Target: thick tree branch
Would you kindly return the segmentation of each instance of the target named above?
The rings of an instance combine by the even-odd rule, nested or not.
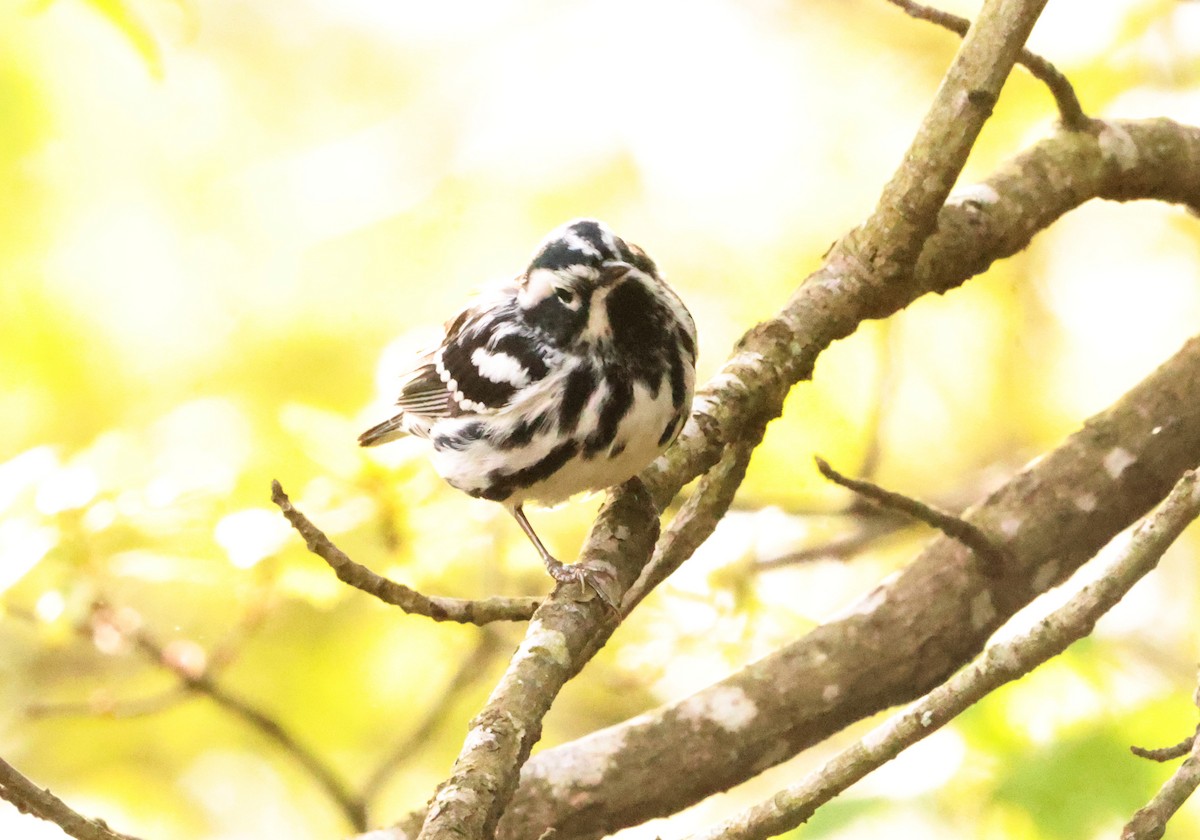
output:
[[[899,168],[884,189],[876,209],[864,224],[834,245],[825,264],[835,275],[846,274],[843,282],[852,281],[881,289],[909,277],[928,237],[936,230],[938,215],[960,172],[1047,0],[986,0],[947,72]]]
[[[822,805],[917,742],[941,728],[995,689],[1024,675],[1091,633],[1097,621],[1121,600],[1135,584],[1156,567],[1162,555],[1200,513],[1200,480],[1194,471],[1187,472],[1158,508],[1140,522],[1125,548],[1100,579],[1088,585],[1064,605],[1012,640],[994,645],[972,663],[910,707],[881,724],[797,784],[711,828],[691,836],[688,840],[764,840],[801,825]],[[1200,777],[1200,762],[1193,752],[1189,774],[1181,768],[1175,779],[1186,775],[1189,780],[1176,783],[1169,797],[1164,791],[1140,814],[1154,813],[1147,821],[1161,827],[1195,787]],[[1154,833],[1130,833],[1128,827],[1124,836],[1130,840],[1162,836]]]
[[[797,382],[810,378],[817,356],[835,340],[849,336],[863,320],[890,316],[928,291],[942,291],[983,270],[991,261],[1016,252],[1049,221],[1035,227],[1011,250],[992,249],[973,236],[949,266],[930,262],[933,239],[948,247],[947,223],[954,222],[970,231],[982,214],[969,212],[956,221],[943,205],[1045,1],[995,0],[985,5],[946,76],[906,156],[867,222],[834,245],[821,268],[808,277],[779,315],[754,327],[740,340],[733,356],[698,395],[692,420],[672,448],[641,475],[660,509],[664,508],[682,487],[715,465],[729,444],[750,439],[745,431],[780,415],[786,395]],[[1052,219],[1085,200],[1103,193],[1088,192],[1057,212]],[[931,284],[929,274],[955,277],[946,285]],[[1100,163],[1110,163],[1109,172],[1120,171],[1108,155],[1096,153]],[[1099,143],[1096,137],[1069,134],[1083,142]],[[1130,161],[1125,147],[1120,168]]]
[[[429,806],[419,836],[422,840],[482,840],[493,837],[496,825],[517,786],[519,774],[540,734],[543,718],[564,684],[582,668],[616,626],[618,618],[599,598],[580,603],[559,587],[536,611],[524,639],[483,710],[475,718],[450,776],[438,789]],[[639,479],[634,479],[609,497],[592,528],[581,563],[612,569],[617,593],[624,593],[641,573],[657,539],[659,526],[656,512]]]
[[[995,629],[1034,597],[1064,579],[1108,541],[1162,499],[1184,471],[1200,462],[1200,339],[1195,339],[1111,408],[1089,420],[1082,429],[963,516],[1002,540],[1012,559],[1002,580],[986,577],[966,547],[945,536],[936,537],[904,572],[867,595],[861,602],[800,639],[691,697],[563,746],[545,750],[530,762],[498,836],[518,840],[554,826],[557,840],[580,840],[674,812],[752,777],[864,717],[921,696],[975,656]]]
[[[945,293],[984,271],[994,262],[1024,250],[1034,236],[1064,214],[1093,198],[1121,201],[1151,199],[1182,204],[1200,212],[1200,129],[1164,119],[1141,121],[1107,121],[1095,134],[1062,131],[1040,142],[1002,166],[992,177],[951,197],[938,213],[935,233],[926,242],[913,274],[882,287],[860,283],[850,265],[828,263],[805,280],[779,315],[754,327],[740,341],[736,352],[698,395],[695,413],[678,442],[641,475],[661,509],[683,486],[715,465],[727,445],[738,440],[763,417],[778,417],[791,386],[810,377],[818,355],[833,342],[849,335],[865,320],[891,316],[928,292]]]
[[[854,665],[858,644],[841,647],[852,631],[846,622],[834,622],[764,661],[750,679],[803,689],[788,709],[761,717],[762,732],[734,748],[718,728],[681,726],[681,704],[542,753],[530,763],[501,832],[505,839],[536,835],[546,826],[562,826],[559,839],[589,837],[587,819],[613,827],[669,814],[750,777],[866,715],[911,699],[975,655],[992,630],[1033,595],[1050,587],[1159,500],[1200,451],[1200,349],[1194,341],[1150,379],[1060,448],[1054,470],[1046,471],[1049,458],[998,494],[977,516],[1010,527],[1033,511],[1040,535],[1054,517],[1071,526],[1027,559],[1029,593],[1017,599],[982,596],[986,581],[951,573],[956,547],[937,540],[911,569],[863,605],[854,624],[880,628],[862,647],[861,668]],[[1108,122],[1097,134],[1060,132],[1013,159],[985,182],[952,198],[938,215],[938,230],[928,241],[913,276],[882,291],[842,281],[826,268],[809,277],[778,316],[754,328],[740,341],[739,350],[705,388],[681,440],[643,474],[657,505],[665,505],[684,483],[710,468],[742,431],[778,410],[793,381],[810,376],[818,352],[868,318],[889,315],[929,292],[943,293],[1026,247],[1034,235],[1085,201],[1154,199],[1200,209],[1200,129],[1161,119]],[[1116,487],[1108,483],[1105,457],[1116,468],[1128,453],[1139,467]],[[690,701],[701,708],[730,688],[741,689],[736,676]],[[928,605],[956,605],[968,615],[940,615]],[[416,836],[412,818],[395,830],[395,837]],[[1055,551],[1081,535],[1084,541],[1056,558]],[[850,661],[829,662],[829,651],[844,650]],[[871,688],[860,701],[853,688],[862,680]],[[1039,514],[1041,499],[1060,500]],[[872,688],[875,673],[888,676],[885,683]],[[892,649],[890,636],[912,643]],[[582,772],[600,761],[607,770]],[[973,625],[970,613],[990,620]],[[918,638],[906,628],[923,626]]]
[[[9,801],[22,813],[32,815],[56,824],[69,836],[81,840],[138,840],[132,836],[115,832],[106,825],[103,820],[87,818],[76,812],[48,790],[40,788],[5,761],[0,758],[0,798]]]
[[[937,229],[937,214],[951,191],[1020,53],[1047,0],[987,0],[964,39],[898,169],[887,184],[874,211],[862,227],[852,230],[830,249],[824,268],[829,277],[875,289],[882,300],[882,290],[910,276],[926,240]]]
[[[524,597],[511,598],[497,597],[475,600],[429,596],[381,576],[351,559],[328,539],[326,535],[293,506],[278,481],[272,481],[272,500],[305,541],[309,550],[325,561],[342,581],[408,613],[425,616],[435,620],[484,625],[494,621],[526,621],[534,614],[541,599]]]

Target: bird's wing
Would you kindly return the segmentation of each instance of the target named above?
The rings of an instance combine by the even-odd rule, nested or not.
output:
[[[421,355],[412,369],[402,380],[396,406],[400,413],[360,435],[360,443],[365,446],[377,445],[407,434],[425,436],[435,420],[469,414],[490,414],[507,405],[520,389],[544,377],[548,371],[539,343],[523,324],[511,289],[505,288],[466,309],[447,324],[445,336],[439,346]]]
[[[417,366],[401,379],[400,393],[395,404],[401,411],[433,419],[451,416],[455,413],[451,392],[440,376],[435,360],[440,352],[440,348],[422,355]]]
[[[541,340],[529,329],[511,294],[499,302],[494,301],[466,311],[449,326],[445,339],[433,358],[434,374],[448,393],[452,416],[458,413],[491,413],[508,405],[520,390],[543,378],[548,371]]]
[[[408,434],[415,434],[424,438],[431,424],[439,418],[453,416],[454,406],[450,392],[440,378],[434,360],[439,350],[431,350],[421,355],[413,369],[400,380],[400,392],[395,405],[400,410],[394,416],[361,434],[359,438],[360,446],[372,446],[382,444]]]

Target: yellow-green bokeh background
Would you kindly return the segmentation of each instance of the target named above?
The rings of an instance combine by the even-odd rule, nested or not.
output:
[[[437,721],[370,803],[378,825],[425,801],[521,631],[506,627],[460,691],[444,687],[480,646],[481,632],[403,616],[341,586],[291,535],[267,499],[272,477],[358,561],[431,592],[464,596],[545,591],[547,580],[525,540],[500,509],[445,489],[415,448],[402,444],[364,455],[354,436],[381,416],[395,364],[479,284],[517,271],[543,233],[570,216],[597,215],[653,254],[696,315],[706,377],[745,329],[777,308],[835,237],[865,216],[906,145],[957,42],[877,0],[418,3],[377,0],[0,0],[0,605],[0,755],[83,810],[146,838],[332,838],[348,832],[338,813],[288,755],[204,698],[130,716],[176,681],[113,638],[83,639],[72,629],[102,597],[185,658],[227,656],[220,682],[269,712],[355,786],[427,719]],[[835,613],[912,554],[923,535],[896,536],[855,561],[752,574],[752,561],[833,536],[844,523],[815,514],[845,502],[810,467],[814,452],[853,472],[865,454],[882,393],[879,480],[927,498],[966,502],[1101,409],[1169,355],[1200,323],[1200,227],[1180,210],[1150,205],[1084,207],[969,287],[918,305],[831,348],[770,431],[732,516],[692,565],[645,606],[551,711],[544,743],[557,744],[703,686]],[[1111,836],[1170,770],[1131,759],[1126,745],[1171,743],[1191,731],[1197,579],[1187,541],[1084,645],[992,699],[828,808],[798,837],[1089,838]],[[1052,2],[1031,43],[1067,69],[1088,108],[1103,114],[1200,120],[1200,5],[1169,0],[1110,0],[1087,4]],[[1018,70],[968,166],[967,184],[1051,129],[1047,94]],[[813,753],[656,831],[675,835],[776,788],[819,761]],[[567,558],[580,543],[596,500],[534,515],[543,536]],[[61,836],[0,805],[0,837]],[[1179,818],[1179,837],[1200,830],[1194,808]],[[969,16],[974,3],[941,4]]]

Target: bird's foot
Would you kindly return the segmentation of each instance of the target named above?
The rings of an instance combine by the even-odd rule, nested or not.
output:
[[[617,590],[616,571],[608,564],[592,564],[580,563],[567,565],[547,555],[545,561],[546,569],[559,585],[566,587],[569,595],[571,587],[577,587],[578,595],[570,595],[574,600],[587,601],[594,597],[599,597],[602,602],[614,612],[618,612],[620,607],[620,594]]]

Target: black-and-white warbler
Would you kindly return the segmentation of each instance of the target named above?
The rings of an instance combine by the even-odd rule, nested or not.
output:
[[[420,355],[400,384],[397,415],[360,435],[362,446],[373,446],[409,433],[432,441],[434,468],[449,484],[475,497],[500,502],[516,519],[556,581],[590,583],[605,601],[612,601],[588,571],[561,563],[546,549],[523,513],[527,501],[553,505],[581,492],[609,488],[634,476],[658,456],[679,434],[689,413],[694,389],[696,340],[693,318],[675,292],[662,280],[653,261],[640,248],[626,243],[599,221],[583,219],[561,226],[544,239],[526,270],[514,280],[487,291],[448,323],[441,343]]]

